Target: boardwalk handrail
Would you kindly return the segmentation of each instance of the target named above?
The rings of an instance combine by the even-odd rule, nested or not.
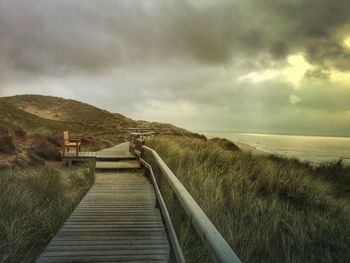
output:
[[[155,150],[144,145],[144,141],[137,136],[130,136],[131,143],[136,144],[133,148],[135,154],[139,156],[140,162],[144,164],[147,169],[151,169],[147,165],[146,161],[143,158],[143,153],[147,152],[151,154],[153,159],[156,163],[171,188],[173,192],[173,201],[171,218],[178,240],[180,240],[179,236],[180,232],[181,222],[181,207],[182,207],[199,236],[202,242],[206,247],[210,255],[214,262],[224,262],[226,263],[241,262],[240,260],[226,241],[190,194],[170,169],[161,158]]]
[[[161,211],[163,218],[165,222],[166,229],[168,230],[168,233],[172,249],[171,257],[171,261],[175,259],[175,262],[180,263],[185,263],[185,261],[181,248],[179,240],[177,236],[176,230],[173,225],[170,216],[158,185],[156,179],[156,178],[153,172],[152,166],[142,159],[140,159],[141,164],[143,164],[148,170],[150,174],[151,181],[154,187],[155,192],[158,203],[158,205]]]

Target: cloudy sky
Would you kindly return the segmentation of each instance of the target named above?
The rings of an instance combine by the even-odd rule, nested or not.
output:
[[[133,118],[173,123],[186,128],[198,130],[231,130],[235,131],[304,134],[350,135],[350,0],[344,0],[182,0],[70,0],[0,0],[0,96],[19,94],[46,94],[80,100],[111,111],[121,113]]]

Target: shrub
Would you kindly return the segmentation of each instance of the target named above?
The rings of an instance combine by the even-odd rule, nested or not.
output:
[[[12,138],[10,135],[0,135],[0,153],[7,154],[13,154],[17,152],[17,150]]]
[[[343,197],[349,198],[350,196],[350,167],[348,166],[344,166],[343,162],[344,161],[340,160],[336,162],[333,162],[325,163],[315,168],[315,175],[323,180],[324,180],[334,185],[333,189],[336,195],[340,197],[345,196]]]
[[[238,151],[241,149],[232,142],[226,139],[222,138],[213,138],[208,141],[213,142],[221,146],[221,148],[222,148],[226,150],[233,151]]]
[[[30,151],[36,155],[46,160],[61,160],[60,148],[58,147],[49,140],[47,138],[41,137],[43,138],[38,138],[34,139],[30,148]]]

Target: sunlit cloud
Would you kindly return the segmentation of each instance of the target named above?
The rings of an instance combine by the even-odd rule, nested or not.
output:
[[[335,82],[347,84],[349,85],[349,89],[350,87],[350,72],[343,72],[335,70],[332,70],[331,75],[331,80]]]
[[[269,80],[274,79],[281,76],[281,72],[276,70],[271,70],[271,69],[269,70],[265,70],[257,72],[249,72],[249,73],[239,77],[238,80],[240,82],[249,81],[247,82],[257,83]]]
[[[291,104],[295,104],[299,103],[301,99],[299,97],[295,95],[290,95],[289,98],[289,103]]]
[[[344,40],[344,45],[348,48],[350,49],[350,36],[348,37]]]
[[[275,69],[268,69],[255,72],[249,72],[249,73],[239,77],[238,80],[242,82],[243,81],[249,81],[254,83],[263,82],[263,81],[276,79],[277,80],[284,80],[289,82],[293,84],[296,89],[300,87],[300,82],[304,76],[307,71],[313,68],[305,59],[302,55],[298,54],[296,55],[290,55],[287,59],[287,63],[284,67]]]
[[[289,66],[285,69],[282,69],[282,75],[289,81],[293,83],[296,88],[299,88],[300,81],[302,80],[306,72],[312,68],[312,67],[305,59],[302,55],[293,55],[288,57],[288,62]]]

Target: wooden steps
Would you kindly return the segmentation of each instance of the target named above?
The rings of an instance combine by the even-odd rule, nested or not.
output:
[[[95,152],[79,152],[77,157],[76,152],[66,152],[64,156],[62,158],[63,161],[67,161],[68,166],[71,166],[73,162],[86,162],[95,161],[97,153]]]
[[[118,151],[100,151],[102,152],[98,152],[96,156],[97,161],[112,161],[129,160],[134,160],[136,159],[135,155],[132,154],[128,152]]]
[[[97,152],[96,157],[96,171],[102,172],[119,171],[138,169],[141,167],[140,163],[137,161],[135,155],[130,153],[128,150],[128,145],[122,144],[121,147],[112,148],[111,150]]]
[[[97,161],[96,164],[96,170],[99,171],[124,170],[137,169],[141,168],[141,166],[139,162],[135,160],[129,160],[125,161],[113,161],[115,162],[107,161]]]
[[[169,262],[170,247],[161,214],[156,205],[156,197],[151,183],[145,176],[138,161],[118,157],[116,161],[104,161],[106,157],[116,156],[115,154],[109,153],[96,156],[102,158],[96,164],[96,169],[104,172],[96,174],[95,183],[76,208],[36,261],[40,263],[45,262]],[[107,172],[111,169],[115,172]]]

